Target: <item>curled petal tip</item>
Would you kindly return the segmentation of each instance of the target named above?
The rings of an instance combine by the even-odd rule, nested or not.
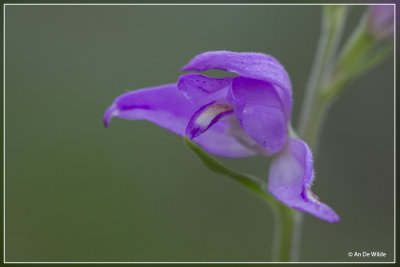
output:
[[[340,217],[336,214],[334,215],[337,215],[333,218],[332,219],[330,222],[333,223],[337,223],[341,221]]]
[[[181,70],[182,72],[193,71],[205,71],[203,70],[195,67],[197,66],[195,65],[191,62],[189,62],[189,63],[182,67]]]
[[[341,220],[339,216],[330,208],[327,205],[326,207],[331,211],[325,216],[320,216],[319,218],[324,220],[330,223],[339,223]]]
[[[189,70],[188,65],[186,65],[182,67],[181,70],[181,71],[185,72],[183,71],[189,71],[190,69]]]
[[[309,187],[307,188],[306,189],[306,193],[303,197],[303,198],[306,203],[304,206],[304,204],[300,204],[298,208],[299,210],[307,212],[313,215],[330,223],[338,223],[340,220],[340,218],[332,208],[321,202],[321,200],[313,193]]]
[[[106,109],[106,110],[104,114],[103,121],[104,127],[108,129],[109,123],[111,121],[112,117],[116,116],[118,112],[117,107],[116,109],[115,105],[113,105]]]

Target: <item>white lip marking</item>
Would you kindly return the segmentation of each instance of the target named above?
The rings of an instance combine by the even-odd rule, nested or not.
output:
[[[306,193],[308,198],[314,202],[320,204],[321,202],[318,196],[313,193],[310,189],[306,189]]]
[[[206,108],[198,117],[195,122],[198,125],[202,127],[207,127],[213,119],[219,115],[220,114],[224,112],[233,110],[233,109],[230,105],[217,103]]]

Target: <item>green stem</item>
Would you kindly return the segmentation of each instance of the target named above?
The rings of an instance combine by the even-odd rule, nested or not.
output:
[[[337,52],[346,18],[347,10],[347,6],[324,6],[323,15],[322,27],[315,60],[314,61],[309,81],[307,85],[305,98],[302,107],[298,132],[301,138],[307,142],[312,149],[315,149],[318,136],[325,113],[327,107],[329,102],[321,93],[321,88],[330,81],[334,70]],[[280,237],[279,248],[280,252],[279,255],[279,261],[297,261],[299,256],[300,248],[301,227],[303,219],[303,214],[284,205],[275,209],[277,225],[281,225],[279,229]]]
[[[357,27],[352,34],[346,43],[341,52],[335,69],[335,76],[339,76],[346,72],[350,71],[356,67],[373,47],[376,43],[375,38],[371,35],[367,29],[367,20],[368,14],[366,13],[361,19]]]
[[[344,25],[347,12],[346,6],[325,6],[323,16],[321,35],[318,44],[317,54],[313,64],[312,71],[308,82],[302,107],[298,129],[299,134],[308,144],[312,149],[316,144],[322,119],[324,116],[324,110],[327,103],[321,93],[321,89],[330,81],[336,57],[338,45],[340,41]]]
[[[280,203],[275,204],[277,205],[272,206],[274,214],[276,228],[275,229],[273,254],[272,259],[274,261],[285,262],[289,262],[293,258],[292,252],[293,254],[292,246],[294,226],[296,213],[295,211],[287,206]]]
[[[375,39],[368,31],[367,32],[365,18],[363,18],[341,53],[331,81],[323,90],[324,98],[330,99],[339,94],[351,80],[353,80],[381,63],[393,53],[393,44],[389,43],[377,48],[376,47],[380,40]]]

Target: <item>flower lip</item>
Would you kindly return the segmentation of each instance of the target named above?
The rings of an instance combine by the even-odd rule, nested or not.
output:
[[[299,139],[290,138],[288,142],[283,150],[276,156],[271,164],[269,174],[269,192],[276,198],[283,203],[295,209],[306,212],[331,223],[335,223],[340,221],[340,217],[335,212],[335,211],[321,201],[311,190],[311,185],[314,177],[313,172],[313,166],[311,150],[309,148],[306,143]]]
[[[191,139],[192,139],[198,136],[209,129],[213,125],[223,119],[227,116],[233,114],[233,107],[223,101],[214,101],[203,106],[197,111],[195,113],[190,120],[186,129],[186,135]]]

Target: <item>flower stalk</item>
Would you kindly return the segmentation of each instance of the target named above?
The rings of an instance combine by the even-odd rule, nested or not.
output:
[[[274,217],[275,226],[274,233],[273,246],[272,261],[277,262],[289,262],[293,258],[293,254],[295,247],[293,247],[293,239],[296,211],[278,202],[273,206],[271,205],[273,211]]]
[[[352,79],[355,79],[379,64],[392,54],[393,48],[393,44],[387,44],[380,47],[376,48],[381,41],[390,37],[390,33],[393,32],[393,16],[387,8],[378,7],[374,6],[369,8],[365,14],[361,19],[359,24],[341,51],[338,54],[338,46],[346,20],[347,6],[325,6],[323,12],[322,31],[318,44],[318,48],[310,77],[306,89],[298,127],[298,134],[310,147],[315,152],[317,149],[319,135],[326,115],[332,103],[337,99],[338,95]],[[292,221],[284,224],[292,226],[288,231],[291,236],[291,245],[288,244],[285,249],[290,250],[289,257],[291,261],[296,261],[299,254],[301,227],[303,214],[294,210],[294,215],[290,217],[285,218]],[[378,25],[385,34],[384,38],[370,29],[375,20],[379,22],[384,21],[384,25]],[[282,235],[281,240],[287,239],[287,236]],[[280,218],[287,211],[281,211]],[[382,28],[387,26],[387,30]]]

